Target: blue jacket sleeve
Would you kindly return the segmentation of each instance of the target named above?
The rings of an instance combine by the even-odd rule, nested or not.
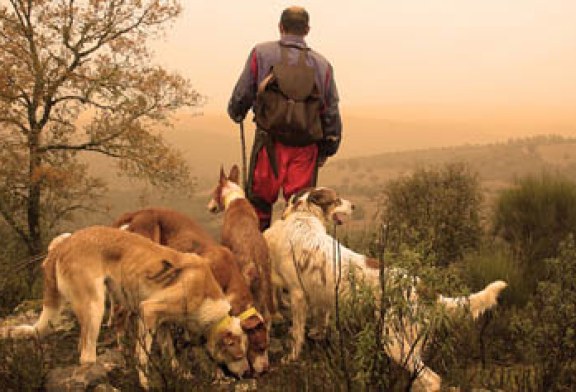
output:
[[[252,50],[243,70],[235,86],[228,104],[228,113],[231,119],[239,124],[243,120],[255,101],[257,88],[256,83],[256,77],[255,73],[257,69],[256,51]]]
[[[337,151],[340,144],[342,132],[342,123],[338,105],[339,103],[339,97],[333,74],[332,66],[330,67],[326,85],[325,98],[326,105],[321,115],[321,119],[324,136],[323,140],[319,142],[319,155],[323,157],[328,157],[334,155]]]

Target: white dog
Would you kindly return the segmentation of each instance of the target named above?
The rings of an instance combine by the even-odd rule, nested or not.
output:
[[[289,359],[295,360],[299,356],[304,339],[306,319],[308,308],[326,324],[329,319],[330,312],[334,307],[335,284],[339,273],[342,275],[340,296],[347,294],[350,282],[345,278],[352,272],[368,284],[375,288],[374,292],[379,294],[380,284],[378,262],[344,247],[326,232],[326,225],[331,222],[340,224],[345,216],[351,214],[353,206],[349,201],[339,198],[334,190],[326,188],[314,188],[295,195],[291,200],[284,212],[283,219],[275,221],[271,228],[264,233],[269,246],[273,272],[273,282],[275,286],[289,293],[292,318],[293,347]],[[403,320],[387,320],[387,328],[383,331],[387,354],[396,362],[417,376],[414,386],[419,389],[430,391],[440,390],[441,378],[429,368],[424,365],[421,359],[421,348],[417,340],[419,325],[405,316]],[[496,281],[487,286],[484,290],[468,297],[456,298],[439,297],[438,302],[452,308],[469,306],[472,316],[476,317],[488,309],[496,305],[498,294],[508,285],[502,281]],[[387,285],[391,279],[406,277],[406,272],[400,269],[386,268]],[[408,301],[415,307],[418,299],[415,286],[404,294]],[[335,260],[339,260],[340,264],[338,270]]]

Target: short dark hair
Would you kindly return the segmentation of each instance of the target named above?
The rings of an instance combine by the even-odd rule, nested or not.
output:
[[[307,11],[303,7],[292,6],[284,10],[281,15],[280,22],[285,32],[289,34],[304,35],[308,32],[309,24],[309,16]]]

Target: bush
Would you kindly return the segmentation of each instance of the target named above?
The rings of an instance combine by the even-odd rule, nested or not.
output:
[[[467,249],[476,249],[479,244],[482,232],[480,224],[480,206],[482,196],[477,175],[470,172],[466,165],[459,163],[451,163],[439,169],[418,169],[410,176],[393,180],[388,183],[384,193],[383,218],[385,223],[400,229],[395,235],[403,235],[395,242],[422,247],[426,257],[433,253],[439,265],[446,265],[461,258]]]
[[[576,246],[573,236],[569,236],[568,240],[560,245],[558,257],[546,261],[546,274],[544,280],[539,282],[534,300],[530,302],[524,312],[519,314],[513,324],[516,334],[516,343],[526,354],[526,359],[536,365],[539,371],[541,390],[552,391],[570,391],[576,383],[576,284]]]
[[[33,275],[39,275],[41,260],[34,260],[25,256],[26,252],[23,248],[9,232],[5,231],[0,227],[0,235],[3,239],[0,251],[0,317],[9,313],[20,303],[25,299],[30,298],[36,287],[29,287],[29,277]]]
[[[497,201],[494,212],[494,232],[500,236],[509,243],[515,255],[531,269],[536,272],[540,270],[541,260],[556,257],[559,243],[569,234],[576,230],[576,184],[558,175],[544,173],[539,177],[529,176],[517,181],[515,188],[503,191]]]
[[[41,390],[47,373],[42,346],[35,339],[23,340],[0,339],[0,385],[3,391],[37,391]]]
[[[482,248],[477,251],[465,255],[462,266],[462,274],[467,284],[474,292],[482,289],[488,284],[496,280],[503,280],[507,282],[509,286],[502,294],[502,302],[508,305],[523,306],[528,302],[532,293],[530,286],[526,282],[532,280],[527,275],[529,274],[517,260],[513,256],[509,250],[505,247],[492,244],[485,244]]]

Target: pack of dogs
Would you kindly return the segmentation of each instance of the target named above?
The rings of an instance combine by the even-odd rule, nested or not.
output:
[[[110,301],[111,322],[120,334],[131,325],[135,325],[139,343],[135,347],[141,387],[150,388],[146,368],[152,344],[155,339],[165,355],[174,356],[173,338],[167,325],[180,325],[190,335],[203,342],[210,357],[238,378],[264,374],[270,367],[268,352],[273,320],[286,318],[286,312],[280,313],[280,305],[285,304],[291,319],[292,349],[283,361],[297,361],[301,354],[307,327],[311,336],[324,336],[329,327],[334,309],[336,277],[354,274],[372,288],[376,297],[381,293],[381,273],[384,269],[387,282],[407,272],[391,266],[381,267],[379,261],[347,248],[328,233],[327,226],[341,223],[352,214],[354,205],[331,189],[323,187],[305,189],[290,198],[282,214],[263,234],[259,231],[258,218],[239,183],[239,168],[234,165],[228,176],[221,168],[219,179],[207,207],[211,213],[224,213],[220,243],[189,216],[167,208],[148,208],[123,214],[111,226],[93,226],[53,238],[42,266],[44,279],[43,308],[36,324],[7,327],[0,330],[0,336],[12,338],[43,337],[54,331],[64,304],[69,304],[80,325],[80,364],[88,364],[97,361],[96,349],[108,297]],[[382,330],[385,351],[390,358],[416,376],[413,390],[440,391],[442,378],[422,362],[422,346],[417,340],[419,325],[413,318],[400,320],[385,320],[389,327]],[[476,318],[496,305],[500,294],[507,284],[503,281],[494,281],[481,291],[465,297],[452,298],[439,295],[436,301],[449,311],[462,308]],[[417,307],[420,279],[416,278],[414,285],[405,293],[411,306]],[[342,279],[339,295],[344,298],[350,291],[350,281]]]

